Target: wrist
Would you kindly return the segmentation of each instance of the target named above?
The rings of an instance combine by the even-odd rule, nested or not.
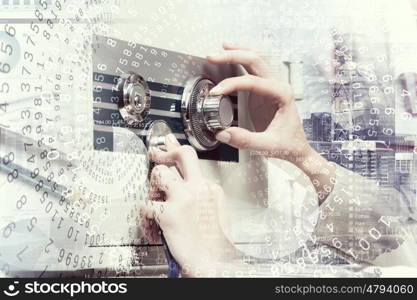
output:
[[[309,178],[313,185],[316,191],[319,203],[320,205],[326,199],[333,189],[335,182],[335,178],[336,168],[334,164],[328,161],[324,158],[316,151],[310,146],[303,153],[303,155],[300,155],[294,163],[297,167],[303,171]]]
[[[308,165],[306,165],[306,162],[317,160],[321,160],[322,158],[319,153],[317,153],[308,143],[304,146],[303,146],[301,151],[293,151],[292,150],[291,155],[283,156],[278,156],[277,158],[285,159],[286,160],[290,162],[305,172],[308,172]]]

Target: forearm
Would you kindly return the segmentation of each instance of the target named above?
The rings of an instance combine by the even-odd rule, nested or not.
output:
[[[336,180],[336,167],[331,163],[324,158],[318,153],[313,149],[309,147],[304,154],[297,158],[293,163],[299,168],[308,176],[312,183],[316,191],[319,203],[320,206],[326,199],[332,191]]]

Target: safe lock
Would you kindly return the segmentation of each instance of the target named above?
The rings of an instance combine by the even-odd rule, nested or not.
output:
[[[233,121],[233,108],[231,100],[228,96],[224,95],[214,96],[209,95],[209,91],[216,85],[209,79],[203,76],[199,76],[189,80],[186,84],[182,98],[181,108],[181,112],[184,124],[184,130],[188,140],[195,148],[201,151],[211,150],[217,147],[219,143],[215,138],[216,131],[230,127]]]
[[[158,120],[165,121],[181,144],[191,144],[198,152],[199,158],[207,160],[239,162],[239,151],[235,148],[217,141],[214,135],[219,131],[239,122],[240,126],[250,126],[245,113],[241,114],[242,119],[238,120],[238,108],[245,110],[246,96],[238,104],[236,95],[213,96],[208,94],[214,85],[226,78],[244,75],[245,71],[240,65],[232,64],[215,65],[202,58],[186,54],[129,42],[95,34],[94,39],[93,74],[93,119],[94,123],[93,144],[95,150],[103,150],[114,151],[114,127],[127,127],[144,141],[149,132],[150,124]],[[290,83],[294,90],[295,100],[303,100],[303,62],[294,56],[277,63],[276,70],[281,80]],[[124,54],[126,48],[137,54],[128,57]],[[135,57],[141,57],[149,63],[138,64]],[[121,65],[119,58],[123,56],[128,63]],[[97,67],[106,64],[106,70]]]
[[[214,82],[205,76],[198,76],[189,80],[185,86],[181,101],[181,114],[184,127],[184,132],[190,144],[200,151],[206,151],[215,149],[220,143],[215,138],[215,133],[219,130],[227,128],[232,125],[234,115],[232,102],[230,98],[225,95],[215,96],[209,95],[209,90],[215,86]],[[119,101],[118,105],[120,114],[129,125],[136,126],[140,126],[145,120],[149,113],[150,107],[151,97],[148,85],[140,75],[130,72],[121,76],[117,83],[117,88],[119,95]]]
[[[118,105],[120,114],[129,126],[139,126],[145,119],[149,113],[151,98],[150,91],[147,82],[139,75],[132,72],[122,74],[117,83],[117,90],[119,93],[119,101]]]

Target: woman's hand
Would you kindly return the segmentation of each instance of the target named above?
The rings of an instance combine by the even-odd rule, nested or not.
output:
[[[172,254],[180,265],[184,276],[208,276],[207,269],[215,263],[228,262],[235,257],[235,249],[224,234],[221,223],[225,220],[225,214],[222,204],[223,191],[218,185],[205,182],[198,164],[198,160],[195,150],[190,146],[181,146],[172,134],[166,137],[166,152],[156,149],[150,153],[151,159],[158,164],[153,170],[151,176],[150,193],[149,200],[142,205],[140,211],[142,229],[150,242],[157,242],[159,238],[157,223],[163,232]]]
[[[246,91],[250,92],[248,108],[256,133],[237,127],[231,127],[217,133],[216,138],[222,142],[238,148],[254,151],[266,156],[284,159],[293,163],[302,170],[310,179],[316,190],[320,204],[324,201],[333,189],[335,177],[335,167],[314,150],[308,143],[296,106],[291,86],[279,80],[269,68],[266,62],[255,52],[245,49],[224,44],[222,53],[206,58],[211,62],[217,64],[242,64],[250,74],[242,76],[224,79],[209,92],[215,95],[228,94],[239,91]]]
[[[311,149],[307,141],[296,107],[291,86],[278,78],[274,78],[265,61],[253,51],[234,47],[224,44],[224,51],[220,54],[206,58],[211,62],[218,64],[230,63],[243,65],[250,75],[228,78],[222,81],[209,92],[216,95],[228,94],[238,91],[250,91],[248,109],[256,132],[251,132],[245,129],[237,127],[232,127],[217,133],[216,138],[222,142],[241,149],[256,151],[266,156],[285,159],[293,162],[308,156]]]

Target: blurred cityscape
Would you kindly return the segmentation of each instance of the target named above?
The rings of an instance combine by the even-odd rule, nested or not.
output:
[[[365,70],[359,70],[357,61],[367,59],[359,56],[355,51],[346,51],[346,44],[339,44],[335,41],[335,80],[332,93],[332,112],[312,112],[309,119],[303,119],[303,126],[310,144],[325,158],[361,175],[374,180],[381,190],[383,195],[384,188],[395,188],[403,195],[408,208],[412,213],[416,213],[417,163],[417,127],[414,135],[404,135],[395,132],[396,97],[401,97],[395,87],[397,79],[387,76],[378,79],[377,75],[384,71],[384,67],[380,70],[375,70],[380,66]],[[412,91],[401,99],[412,118],[416,118],[415,107],[410,107],[409,103],[416,103],[415,81],[411,83]],[[352,39],[343,35],[343,39],[334,39],[348,41]],[[355,49],[355,45],[350,45],[349,49]],[[381,74],[391,74],[387,71]],[[343,53],[339,50],[344,47]]]

